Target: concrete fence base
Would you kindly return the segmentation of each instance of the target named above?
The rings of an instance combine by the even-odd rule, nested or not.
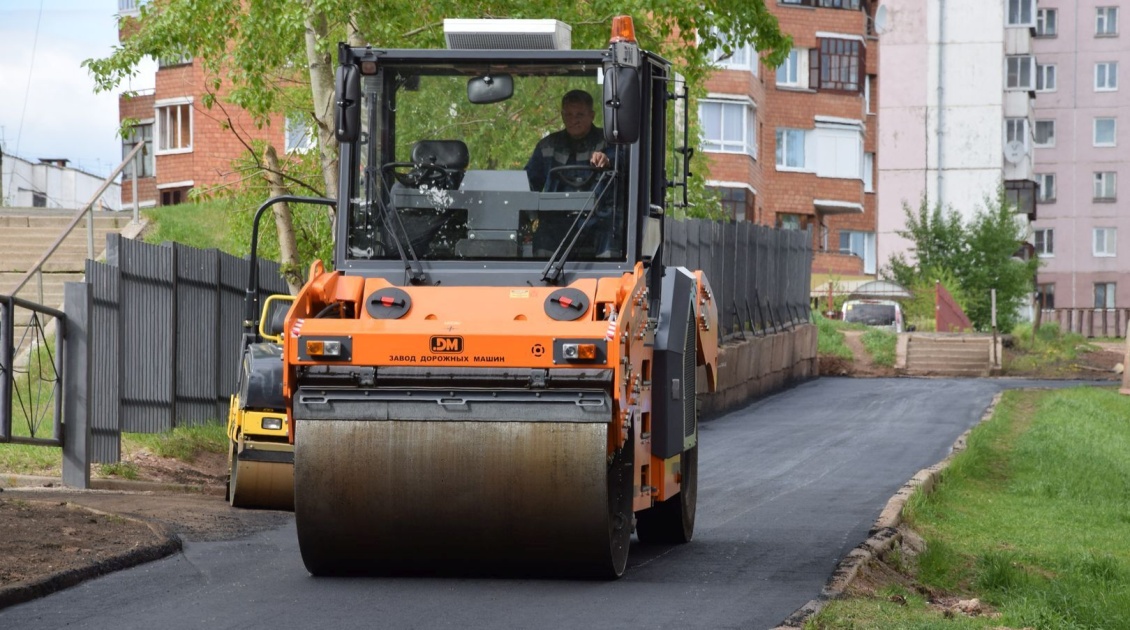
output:
[[[818,376],[817,343],[817,327],[811,324],[802,324],[790,330],[762,337],[752,337],[744,341],[726,343],[718,351],[718,386],[716,392],[699,395],[700,404],[699,413],[704,416],[720,413],[740,406],[756,399]],[[705,375],[700,373],[698,383],[705,383]]]

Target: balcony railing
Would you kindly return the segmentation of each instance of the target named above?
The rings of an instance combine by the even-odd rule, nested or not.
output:
[[[141,4],[143,4],[145,0],[118,0],[119,8],[118,10],[119,16],[135,16],[139,14]]]

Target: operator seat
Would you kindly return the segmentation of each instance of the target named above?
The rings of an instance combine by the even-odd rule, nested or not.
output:
[[[465,142],[458,140],[421,140],[414,145],[411,154],[411,161],[418,165],[434,165],[442,168],[445,172],[447,177],[443,187],[447,189],[458,189],[469,162],[469,151]]]

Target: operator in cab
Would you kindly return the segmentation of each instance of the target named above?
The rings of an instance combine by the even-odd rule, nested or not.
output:
[[[561,104],[561,115],[564,128],[546,136],[539,141],[525,167],[531,190],[538,192],[573,192],[592,191],[600,179],[600,171],[613,167],[612,152],[605,142],[603,129],[594,125],[595,113],[593,96],[585,90],[575,89],[564,94]],[[534,253],[538,256],[547,256],[554,251],[574,221],[574,213],[543,213],[538,219],[538,226],[533,236]],[[609,255],[614,242],[610,200],[606,200],[583,229],[591,240],[594,227],[601,233],[595,246],[604,255]],[[593,169],[589,174],[582,169],[551,177],[550,170],[562,166],[588,166]]]

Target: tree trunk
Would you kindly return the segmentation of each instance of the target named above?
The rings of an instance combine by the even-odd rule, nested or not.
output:
[[[318,134],[319,146],[326,196],[333,197],[337,196],[338,173],[338,144],[334,131],[334,76],[332,54],[319,50],[319,42],[327,41],[328,35],[327,21],[324,13],[314,7],[314,2],[308,0],[305,21],[305,37],[306,55],[308,60],[313,100],[313,112]]]
[[[302,275],[297,254],[297,243],[291,210],[288,203],[283,202],[272,205],[278,236],[281,263],[284,277],[292,294],[297,294],[303,283]],[[264,173],[268,183],[270,196],[274,197],[288,194],[283,182],[277,153],[274,147],[268,143],[264,157],[268,169]]]

